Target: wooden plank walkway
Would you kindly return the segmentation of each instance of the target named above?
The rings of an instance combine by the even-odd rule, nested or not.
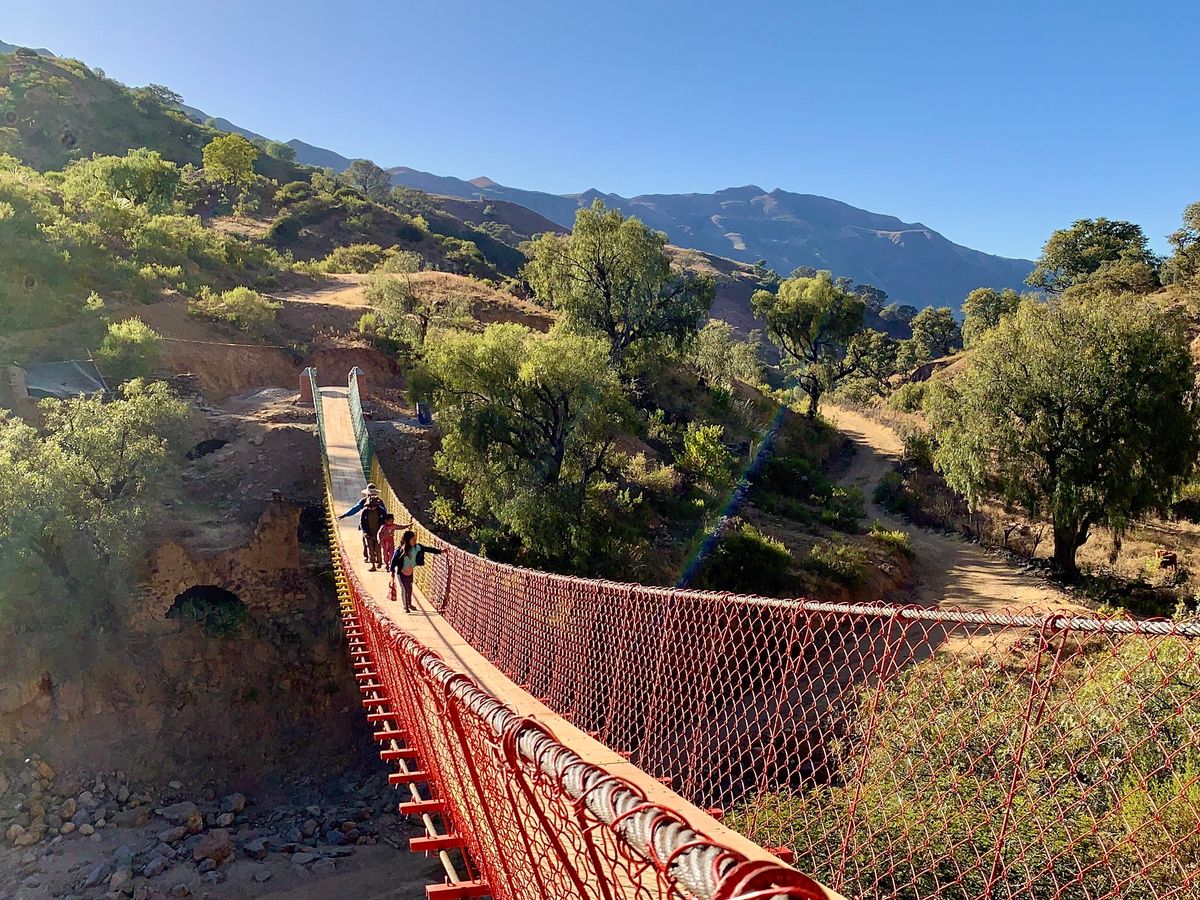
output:
[[[402,603],[388,603],[388,576],[385,571],[371,572],[357,551],[361,544],[356,516],[338,521],[342,543],[349,551],[343,563],[352,566],[366,588],[397,625],[443,657],[447,664],[471,676],[481,688],[509,705],[519,716],[532,716],[565,745],[584,759],[638,786],[651,802],[673,810],[700,832],[751,860],[764,860],[781,864],[778,858],[693,805],[521,689],[466,642],[418,591],[414,591],[417,612],[404,614]],[[320,389],[335,510],[340,513],[357,503],[365,484],[351,420],[346,388],[325,387]],[[838,896],[829,890],[831,900]]]

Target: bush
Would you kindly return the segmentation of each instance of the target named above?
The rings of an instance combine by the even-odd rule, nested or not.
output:
[[[648,459],[644,453],[639,453],[629,459],[626,465],[626,476],[639,487],[651,493],[669,495],[677,491],[681,481],[679,473],[673,466],[657,464]]]
[[[1171,511],[1177,517],[1193,522],[1200,523],[1200,482],[1191,482],[1183,487],[1178,498],[1172,506]]]
[[[321,270],[328,273],[369,273],[384,260],[385,252],[378,244],[354,244],[335,248],[321,263]]]
[[[869,537],[911,559],[915,557],[915,552],[912,545],[911,536],[906,532],[899,530],[889,530],[884,528],[879,521],[872,522]]]
[[[218,295],[205,287],[190,306],[190,311],[194,314],[215,320],[230,322],[242,331],[259,332],[275,320],[277,311],[282,307],[282,303],[270,299],[246,287],[238,287]]]
[[[918,413],[922,411],[928,387],[928,382],[913,382],[901,385],[888,399],[888,406],[895,410],[910,413]]]
[[[915,500],[908,491],[904,478],[897,470],[891,470],[882,477],[873,492],[873,501],[892,513],[899,514],[909,514],[914,507]]]
[[[270,241],[283,245],[293,244],[298,241],[303,224],[299,217],[292,215],[285,215],[275,221],[267,235]]]
[[[1194,737],[1200,730],[1200,709],[1194,701],[1200,661],[1186,639],[1114,638],[1111,651],[1096,643],[1066,650],[1070,661],[1054,669],[1056,677],[1011,657],[982,658],[945,653],[911,666],[882,689],[864,688],[857,706],[874,716],[871,741],[849,740],[836,747],[829,784],[759,797],[752,806],[733,812],[725,823],[765,845],[785,844],[798,849],[797,868],[825,881],[846,873],[840,888],[849,896],[968,900],[989,895],[995,848],[1003,845],[1005,861],[1002,894],[1009,897],[1107,898],[1129,900],[1149,895],[1192,897],[1200,855],[1200,754]],[[1031,692],[1042,693],[1036,725],[1026,730]],[[1039,885],[1031,890],[1026,880],[1036,875]],[[1012,818],[997,813],[1011,805]],[[850,733],[862,734],[861,721]]]
[[[868,560],[865,551],[854,545],[838,541],[824,541],[812,547],[805,565],[810,570],[830,578],[849,587],[858,587],[866,581]]]
[[[421,267],[422,260],[421,255],[413,251],[403,251],[392,249],[386,257],[377,266],[375,271],[379,273],[394,274],[408,274],[418,272]]]
[[[161,351],[161,336],[136,316],[127,320],[110,324],[107,333],[97,354],[97,361],[108,376],[121,381],[151,376],[158,362]]]
[[[933,469],[933,449],[932,438],[929,432],[915,428],[906,428],[901,430],[901,437],[903,445],[902,460],[906,465],[916,468]]]
[[[865,516],[865,503],[863,494],[859,488],[852,486],[846,487],[836,486],[831,489],[820,516],[822,523],[829,527],[852,533],[858,531],[860,521]]]
[[[310,183],[302,181],[293,181],[282,186],[276,193],[274,197],[275,202],[281,205],[291,204],[310,199],[314,196],[314,191]]]
[[[677,460],[678,468],[697,482],[718,490],[728,486],[732,479],[731,472],[734,460],[733,456],[722,443],[724,430],[722,425],[706,425],[690,422],[683,437],[683,448]]]
[[[781,542],[764,534],[750,524],[743,522],[726,531],[705,563],[694,585],[700,588],[772,596],[776,596],[788,590],[793,583],[793,556]]]

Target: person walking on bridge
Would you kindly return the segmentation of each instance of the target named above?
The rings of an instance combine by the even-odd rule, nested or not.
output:
[[[401,528],[409,529],[413,527],[413,522],[400,526],[395,521],[395,516],[387,512],[384,516],[384,522],[378,533],[378,538],[381,554],[381,559],[390,561],[394,555],[395,551],[396,531]],[[389,578],[389,600],[393,601],[397,600],[395,578]]]
[[[416,567],[424,565],[425,554],[441,554],[442,550],[432,547],[427,547],[417,542],[415,533],[409,530],[404,532],[401,543],[392,556],[388,564],[388,571],[399,580],[403,590],[405,613],[413,612],[413,575]]]
[[[370,501],[377,501],[383,516],[387,516],[387,511],[380,498],[379,491],[374,483],[368,483],[367,487],[361,492],[361,499],[349,509],[338,516],[338,519],[348,518],[356,514],[360,514],[360,528],[362,532],[363,548],[363,558],[365,563],[370,563],[374,566],[382,565],[382,562],[372,563],[371,545],[378,535],[378,524],[373,531],[367,532],[367,524],[361,517]]]
[[[379,533],[384,524],[387,511],[380,497],[376,495],[368,498],[360,514],[360,527],[364,537],[365,546],[370,567],[369,571],[376,571],[384,565],[379,539]]]

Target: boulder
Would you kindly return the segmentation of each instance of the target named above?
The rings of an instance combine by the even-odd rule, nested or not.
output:
[[[222,799],[221,807],[224,812],[237,814],[245,810],[246,806],[246,799],[244,795],[238,792],[235,792]]]
[[[178,825],[186,823],[191,818],[196,815],[201,815],[198,807],[190,801],[182,801],[156,810],[157,814],[173,824]]]
[[[117,812],[113,816],[111,821],[115,826],[126,828],[138,828],[149,822],[151,811],[149,806],[137,806],[129,809]]]
[[[166,858],[162,856],[156,856],[145,865],[142,870],[142,875],[147,878],[152,878],[163,873],[170,865],[170,861]]]
[[[65,820],[70,820],[77,814],[77,801],[72,797],[66,799],[60,806],[58,810],[59,816]]]
[[[169,844],[177,843],[187,836],[189,832],[186,826],[177,826],[172,828],[159,832],[157,836],[162,843]]]
[[[268,840],[262,837],[258,837],[247,841],[242,845],[243,852],[251,859],[258,860],[262,860],[266,858],[268,854]]]
[[[108,883],[109,891],[124,893],[128,887],[130,892],[133,890],[131,884],[133,876],[131,868],[127,866],[122,866],[115,871],[111,876]]]
[[[218,865],[231,857],[234,852],[234,846],[228,830],[223,829],[216,829],[203,836],[193,849],[193,859],[198,862],[206,860],[211,860]]]
[[[295,865],[302,866],[306,866],[316,862],[320,858],[317,854],[308,852],[297,852],[292,855],[291,862]]]

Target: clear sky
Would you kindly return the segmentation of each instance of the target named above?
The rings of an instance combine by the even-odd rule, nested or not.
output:
[[[1200,197],[1200,1],[1022,0],[722,2],[667,0],[436,0],[381,2],[362,0],[2,0],[0,39],[79,58],[128,84],[164,83],[207,112],[281,141],[295,137],[351,156],[466,178],[487,175],[504,184],[563,193],[594,187],[620,194],[703,191],[744,184],[824,195],[935,228],[951,239],[988,252],[1033,258],[1050,231],[1080,217],[1106,216],[1139,222],[1160,251],[1185,205]]]

